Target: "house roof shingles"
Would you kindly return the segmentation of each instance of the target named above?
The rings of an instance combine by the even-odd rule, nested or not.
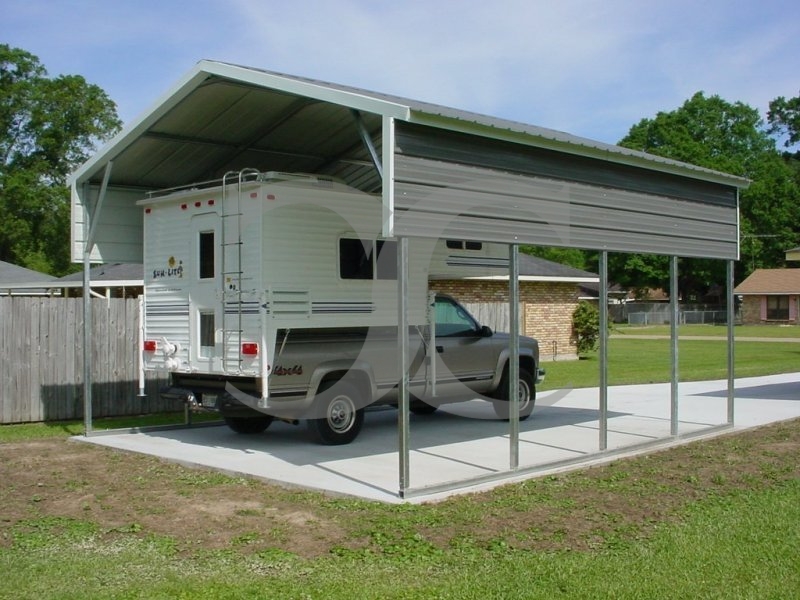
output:
[[[777,295],[800,294],[800,268],[794,269],[757,269],[734,289],[734,293],[744,295]]]

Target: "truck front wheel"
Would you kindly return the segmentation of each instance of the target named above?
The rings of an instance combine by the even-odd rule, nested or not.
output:
[[[522,421],[528,418],[531,414],[534,407],[536,393],[533,377],[527,370],[520,366],[519,371],[518,389],[519,403],[519,420]],[[496,393],[496,399],[493,400],[493,407],[497,416],[501,419],[508,420],[510,415],[509,404],[509,390],[508,367],[506,367],[499,386]]]
[[[311,438],[316,442],[327,445],[339,445],[351,443],[357,436],[363,426],[364,418],[364,409],[359,407],[359,391],[352,383],[340,380],[320,388],[313,405],[313,418],[308,419],[308,428]]]

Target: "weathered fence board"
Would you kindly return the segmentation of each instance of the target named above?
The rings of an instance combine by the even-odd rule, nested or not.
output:
[[[0,423],[79,419],[83,417],[83,300],[78,298],[3,297],[0,303]],[[146,398],[138,398],[138,301],[134,299],[92,299],[92,412],[95,417],[139,414],[178,409],[173,403],[161,400],[156,392],[164,380],[149,372],[146,378]]]

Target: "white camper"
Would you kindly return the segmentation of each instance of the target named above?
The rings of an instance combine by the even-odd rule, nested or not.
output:
[[[261,398],[267,398],[278,331],[397,325],[397,242],[381,238],[381,199],[321,176],[243,171],[229,174],[220,182],[161,192],[139,202],[144,211],[144,264],[145,306],[143,360],[145,368],[216,377],[250,377],[259,382]],[[452,241],[414,240],[409,249],[409,308],[411,325],[424,326],[429,315],[428,277],[459,277],[506,273],[507,257],[505,246]]]

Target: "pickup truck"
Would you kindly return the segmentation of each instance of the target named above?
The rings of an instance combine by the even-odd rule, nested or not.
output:
[[[163,396],[182,399],[195,408],[217,410],[232,430],[244,434],[262,433],[276,418],[296,424],[306,420],[311,438],[318,443],[333,445],[350,443],[356,438],[364,423],[364,409],[371,405],[398,405],[397,327],[373,327],[352,329],[289,330],[280,332],[276,344],[276,355],[269,379],[269,396],[266,403],[255,393],[257,381],[253,378],[225,378],[173,373],[171,387],[161,392]],[[508,419],[508,391],[509,335],[480,325],[460,304],[448,296],[436,295],[435,300],[435,336],[426,336],[423,328],[411,328],[410,410],[416,414],[433,414],[441,404],[482,398],[492,402],[498,418]],[[539,366],[539,349],[536,339],[520,336],[519,341],[519,419],[529,418],[535,402],[535,385],[543,380],[544,372]]]

